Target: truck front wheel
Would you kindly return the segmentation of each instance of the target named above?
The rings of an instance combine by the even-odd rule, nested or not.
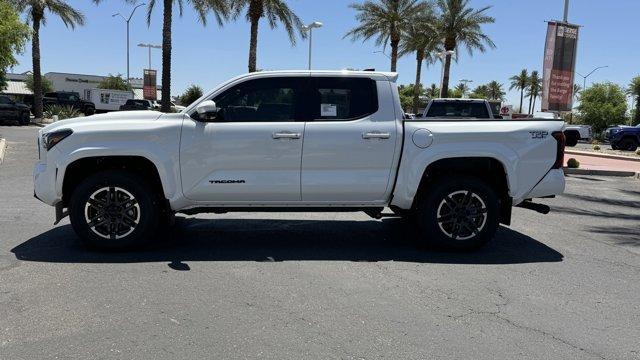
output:
[[[128,248],[147,242],[154,236],[154,232],[158,225],[160,215],[155,197],[145,185],[145,180],[136,175],[121,171],[105,171],[93,175],[82,181],[73,193],[70,200],[70,218],[73,229],[87,247],[105,250],[112,250]]]
[[[418,224],[420,228],[421,241],[428,242],[440,247],[448,249],[466,251],[477,249],[492,239],[498,227],[498,198],[494,190],[486,182],[474,177],[461,176],[454,179],[442,177],[428,184],[427,193],[421,196],[418,207]]]

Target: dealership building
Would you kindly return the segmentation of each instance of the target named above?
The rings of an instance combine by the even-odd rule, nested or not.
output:
[[[83,100],[89,100],[90,91],[97,88],[98,86],[107,76],[79,74],[51,72],[43,74],[52,84],[55,91],[60,91],[77,92]],[[18,98],[32,93],[26,86],[25,82],[26,78],[31,72],[27,72],[19,74],[6,73],[8,86],[0,92]],[[135,99],[143,99],[143,79],[139,78],[131,78],[130,81]],[[161,86],[157,85],[157,99],[161,100]]]

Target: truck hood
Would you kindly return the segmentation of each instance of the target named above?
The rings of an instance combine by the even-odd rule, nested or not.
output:
[[[102,114],[80,117],[58,121],[48,125],[41,129],[42,134],[59,129],[72,128],[76,125],[80,125],[100,121],[119,121],[146,120],[150,121],[157,120],[163,113],[156,111],[121,111],[117,112],[114,112]]]

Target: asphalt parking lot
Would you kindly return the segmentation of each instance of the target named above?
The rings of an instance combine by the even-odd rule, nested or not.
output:
[[[281,359],[303,358],[390,359],[447,358],[640,359],[640,181],[634,179],[575,176],[568,177],[566,195],[542,201],[553,209],[547,216],[516,207],[512,226],[500,228],[497,238],[481,251],[465,254],[416,249],[403,221],[393,218],[374,220],[363,214],[229,214],[181,218],[172,241],[133,253],[93,253],[79,246],[67,220],[53,227],[54,210],[33,198],[31,172],[36,156],[34,127],[0,127],[0,136],[8,139],[6,159],[0,166],[0,359],[72,358],[103,359],[250,358]]]

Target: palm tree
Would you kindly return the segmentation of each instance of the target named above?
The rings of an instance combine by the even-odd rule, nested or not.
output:
[[[257,71],[257,48],[259,24],[260,19],[266,18],[271,29],[275,29],[279,21],[283,24],[292,45],[296,45],[296,32],[300,33],[302,38],[306,38],[306,34],[301,20],[289,7],[284,0],[229,0],[234,14],[234,18],[237,18],[246,7],[246,18],[250,23],[250,43],[248,67],[248,72],[253,72]]]
[[[402,33],[407,30],[413,19],[415,14],[419,14],[426,10],[429,5],[421,0],[368,0],[361,4],[355,3],[349,6],[357,11],[356,19],[360,24],[356,27],[350,30],[344,37],[351,37],[353,41],[361,39],[368,40],[375,37],[375,45],[385,47],[389,42],[391,49],[391,71],[396,72],[397,62]]]
[[[511,77],[510,80],[511,81],[510,85],[509,90],[515,89],[520,91],[520,103],[519,112],[522,113],[523,102],[524,96],[524,91],[528,88],[529,84],[529,75],[527,69],[522,69],[520,74]]]
[[[430,99],[436,98],[438,97],[440,93],[440,89],[438,87],[435,83],[432,83],[429,88],[426,88],[425,93],[426,91],[426,96]]]
[[[627,94],[633,97],[635,101],[635,111],[634,115],[633,124],[640,124],[640,76],[635,76],[631,81],[627,89]]]
[[[491,100],[501,100],[503,99],[505,94],[506,94],[503,90],[503,85],[494,80],[494,81],[489,82],[487,85],[487,90],[488,90],[487,94]]]
[[[412,22],[402,34],[399,49],[399,57],[415,52],[416,58],[416,79],[414,84],[413,101],[413,113],[418,113],[419,101],[419,91],[421,88],[421,74],[423,61],[426,60],[427,65],[433,64],[436,58],[434,52],[439,43],[438,39],[434,34],[434,29],[432,25],[435,19],[431,6],[425,6],[421,13],[417,14],[412,20]]]
[[[478,99],[490,99],[489,93],[489,89],[487,85],[478,85],[472,92],[470,96],[471,98]]]
[[[465,82],[461,82],[453,89],[460,94],[463,99],[467,94],[469,94],[470,90],[468,86]]]
[[[183,16],[184,3],[189,2],[198,14],[199,21],[206,26],[207,20],[207,14],[212,11],[219,25],[222,26],[224,20],[229,14],[228,0],[163,0],[163,16],[162,39],[162,77],[161,82],[162,86],[161,95],[161,112],[171,112],[171,65],[172,31],[173,5],[177,3],[179,11],[179,16]],[[156,4],[156,0],[150,0],[147,5],[147,23],[150,27],[152,13]],[[135,4],[136,0],[125,0],[127,2]],[[92,0],[97,4],[104,0]]]
[[[485,14],[485,12],[492,7],[490,5],[477,10],[473,8],[469,7],[469,0],[437,0],[437,6],[440,10],[441,15],[438,20],[438,31],[443,41],[444,51],[453,51],[457,50],[459,45],[464,45],[471,56],[474,50],[482,52],[486,51],[486,45],[491,48],[495,48],[495,44],[487,35],[482,32],[481,25],[495,22],[494,18]],[[444,63],[444,72],[441,90],[441,96],[448,94],[449,84],[449,78],[451,63],[451,55],[446,53]]]
[[[76,25],[83,25],[85,18],[81,13],[73,8],[63,0],[23,0],[14,2],[20,12],[25,12],[32,25],[32,55],[34,86],[34,95],[33,112],[35,117],[39,119],[43,117],[43,98],[42,79],[40,59],[40,27],[46,23],[47,12],[60,18],[67,28],[74,29]]]
[[[538,71],[532,71],[529,82],[529,86],[527,91],[527,95],[529,98],[529,114],[533,114],[535,107],[536,98],[541,95],[542,85],[542,80],[539,75]]]

